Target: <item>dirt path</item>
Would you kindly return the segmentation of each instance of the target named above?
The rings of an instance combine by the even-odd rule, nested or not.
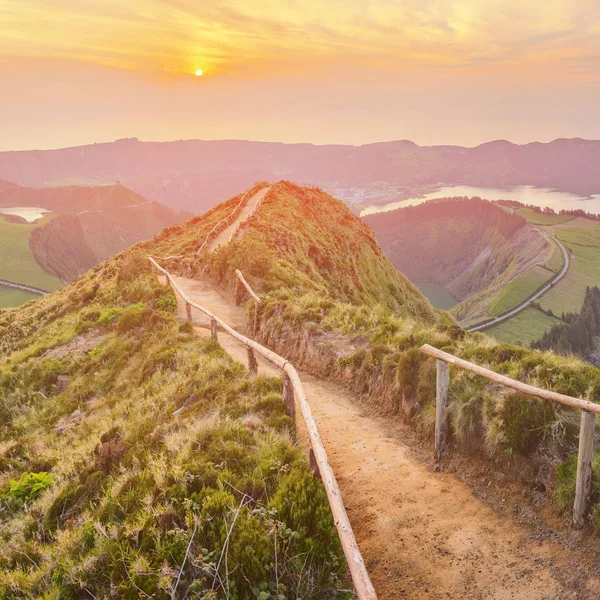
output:
[[[219,245],[223,245],[228,243],[237,226],[251,215],[257,205],[264,197],[270,188],[270,186],[262,189],[251,197],[249,199],[234,222],[219,234],[208,246],[209,251],[216,249]]]
[[[596,598],[600,590],[600,580],[589,579],[582,590],[580,579],[576,587],[569,579],[574,570],[571,563],[583,568],[583,553],[567,550],[561,543],[538,541],[530,528],[501,517],[487,504],[476,498],[469,487],[448,474],[436,473],[414,456],[407,446],[390,434],[385,420],[366,415],[342,388],[301,372],[300,374],[332,466],[339,482],[350,519],[380,600],[409,599],[468,598],[472,600],[546,600]],[[227,298],[204,283],[180,277],[176,281],[191,298],[243,332],[245,317],[242,309],[233,305]],[[219,340],[224,349],[237,360],[246,364],[246,348],[221,331]],[[200,335],[209,335],[207,318],[195,311],[194,322]],[[280,376],[278,370],[259,359],[259,373]],[[185,309],[180,305],[180,316],[185,319]]]

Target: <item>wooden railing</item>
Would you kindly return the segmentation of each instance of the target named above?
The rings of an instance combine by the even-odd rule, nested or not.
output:
[[[343,503],[340,489],[330,464],[300,378],[296,370],[290,362],[257,342],[239,333],[210,311],[191,300],[177,284],[169,272],[160,266],[153,257],[148,257],[152,265],[165,276],[172,289],[182,298],[186,305],[187,320],[192,321],[192,309],[199,310],[211,319],[211,336],[217,341],[219,327],[238,341],[245,345],[248,353],[249,371],[253,374],[257,373],[258,365],[255,352],[283,371],[283,393],[286,410],[295,421],[295,404],[299,405],[308,434],[310,445],[310,454],[312,466],[317,469],[325,488],[329,503],[355,589],[359,600],[376,600],[377,597],[366,568]],[[260,302],[260,298],[254,293],[241,274],[237,276],[252,296]]]
[[[240,229],[250,218],[253,215],[257,212],[261,204],[264,199],[264,197],[260,198],[251,211],[244,219],[240,221],[234,229],[229,239],[229,242],[233,241],[237,235]],[[265,197],[267,193],[271,186],[269,186],[265,195]]]
[[[576,481],[576,490],[573,511],[573,522],[576,527],[582,527],[585,523],[586,515],[590,505],[592,485],[592,461],[594,449],[595,415],[600,413],[600,405],[574,397],[543,389],[515,380],[454,356],[429,345],[421,346],[421,351],[437,359],[436,401],[435,442],[434,454],[436,462],[440,461],[446,441],[447,425],[447,401],[449,386],[449,365],[453,365],[525,394],[581,410],[581,420]]]
[[[238,212],[242,207],[245,199],[248,193],[256,187],[254,185],[253,187],[245,191],[241,198],[239,202],[230,214],[219,221],[208,233],[201,247],[197,250],[196,255],[198,255],[207,247],[210,242],[213,235],[218,232],[219,227],[226,226],[236,216]]]

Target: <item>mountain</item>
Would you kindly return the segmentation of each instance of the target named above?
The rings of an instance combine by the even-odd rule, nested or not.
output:
[[[482,334],[467,334],[439,312],[387,261],[371,230],[342,203],[318,189],[280,182],[273,184],[232,242],[197,253],[211,230],[224,231],[233,210],[245,198],[236,196],[200,217],[170,227],[93,268],[65,288],[19,308],[0,312],[0,529],[5,539],[0,549],[0,598],[154,597],[228,597],[253,598],[292,589],[295,597],[326,600],[349,596],[341,549],[321,481],[312,475],[307,458],[295,441],[295,429],[285,409],[280,378],[253,377],[200,329],[176,320],[177,300],[149,268],[148,254],[172,257],[157,259],[191,283],[221,294],[221,302],[234,307],[234,271],[240,268],[261,297],[260,305],[242,298],[255,337],[325,380],[343,382],[372,412],[380,412],[395,428],[400,417],[430,446],[435,415],[436,361],[418,350],[424,342],[532,384],[596,401],[600,401],[600,371],[577,360],[498,343]],[[578,432],[567,409],[509,391],[452,368],[448,409],[451,449],[485,465],[487,478],[501,472],[504,486],[515,484],[535,489],[538,506],[545,496],[556,511],[569,512],[573,504]],[[599,461],[593,460],[593,500],[600,495]],[[369,539],[372,523],[367,521],[362,533]],[[589,520],[600,528],[596,511]]]
[[[531,279],[533,287],[555,275],[554,269],[559,265],[550,264],[556,254],[561,254],[551,241],[523,218],[491,202],[477,198],[446,198],[362,218],[372,228],[380,244],[396,268],[404,273],[414,282],[434,282],[446,288],[459,302],[451,311],[459,320],[477,319],[512,307],[503,301],[504,290],[513,282],[518,280],[524,288],[525,277]]]
[[[179,214],[156,202],[147,200],[138,194],[120,184],[95,187],[71,186],[51,188],[31,188],[14,185],[0,186],[0,208],[34,207],[48,210],[50,214],[33,225],[13,224],[8,234],[27,240],[29,248],[23,246],[22,254],[32,253],[34,261],[38,263],[44,271],[63,281],[70,281],[99,262],[112,256],[135,242],[149,238],[163,228],[185,218],[186,214]],[[24,278],[17,282],[36,286],[45,287],[38,282]],[[9,256],[4,262],[11,263]]]
[[[394,186],[406,188],[444,184],[460,184],[501,187],[526,184],[559,189],[583,195],[600,193],[600,141],[578,139],[557,139],[552,142],[518,145],[505,141],[494,141],[472,148],[453,146],[419,146],[407,140],[357,146],[335,145],[289,144],[230,140],[218,141],[185,140],[172,142],[142,142],[134,138],[113,142],[53,150],[38,150],[0,153],[0,177],[23,185],[43,186],[68,182],[90,184],[122,182],[146,197],[175,208],[202,212],[260,179],[274,180],[284,177],[300,182],[313,183],[332,190],[338,187],[366,187],[382,181]]]
[[[303,187],[287,181],[282,181],[272,185],[260,206],[259,217],[251,217],[239,244],[224,247],[219,254],[219,263],[213,266],[217,280],[230,279],[232,272],[226,270],[230,253],[235,253],[235,264],[253,281],[259,278],[261,291],[277,290],[279,297],[287,296],[295,302],[333,299],[355,305],[382,306],[398,315],[408,316],[423,322],[433,323],[440,321],[440,316],[424,297],[404,275],[396,271],[379,246],[372,231],[339,200],[314,187]],[[158,245],[153,243],[153,252],[159,256],[184,255],[187,268],[191,273],[205,267],[202,256],[196,257],[196,251],[213,224],[218,222],[231,207],[231,201],[199,218],[169,229],[162,233]],[[299,313],[298,319],[309,317]]]

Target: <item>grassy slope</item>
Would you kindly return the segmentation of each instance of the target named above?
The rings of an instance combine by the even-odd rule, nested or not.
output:
[[[0,313],[0,598],[81,598],[85,597],[224,598],[226,586],[241,599],[254,598],[250,588],[279,580],[279,591],[292,597],[330,598],[339,587],[340,549],[322,486],[310,473],[306,457],[294,444],[290,421],[284,410],[280,379],[252,378],[212,341],[191,336],[187,324],[179,328],[174,317],[175,299],[149,272],[145,255],[129,251],[89,272],[61,291],[20,308]],[[39,498],[18,479],[48,471]],[[183,413],[175,419],[172,412],[184,405]],[[78,352],[73,342],[86,343]],[[226,546],[227,529],[233,530]]]
[[[242,269],[247,278],[262,292],[271,291],[298,307],[317,299],[326,303],[332,298],[354,305],[381,306],[398,315],[410,316],[422,322],[437,322],[441,318],[413,284],[395,270],[378,245],[371,230],[340,201],[317,189],[300,187],[288,182],[280,182],[273,185],[260,207],[259,215],[252,218],[250,226],[240,240],[217,251],[211,256],[194,257],[193,251],[205,234],[193,221],[168,231],[160,238],[156,253],[164,255],[184,253],[188,257],[179,264],[189,272],[208,272],[218,281],[232,282],[233,265]],[[209,223],[220,219],[230,208],[219,207],[207,214]]]
[[[8,223],[4,218],[0,216],[0,254],[3,258],[0,262],[0,279],[3,279],[49,290],[55,290],[61,287],[62,283],[58,278],[43,270],[36,260],[28,242],[30,233],[41,224],[26,224]],[[41,223],[48,222],[49,219],[42,219]]]
[[[554,273],[540,266],[536,266],[525,274],[511,281],[493,301],[488,308],[488,314],[491,316],[496,316],[508,310],[517,306],[529,297],[545,283],[554,277]]]
[[[496,339],[501,342],[512,343],[516,343],[528,345],[542,336],[544,332],[560,322],[559,318],[549,316],[535,308],[528,307],[513,317],[497,325],[486,330],[486,334]]]
[[[514,212],[518,215],[524,218],[529,222],[539,225],[553,225],[567,222],[575,218],[571,215],[563,215],[539,213],[527,208],[519,208]]]
[[[591,221],[584,219],[576,219],[561,225],[553,226],[550,230],[569,249],[572,254],[571,266],[566,276],[551,290],[539,300],[542,308],[551,310],[559,315],[563,312],[579,312],[582,306],[586,288],[600,284],[600,222]]]
[[[416,319],[406,309],[395,314],[386,306],[373,303],[372,296],[386,297],[385,285],[377,295],[372,273],[356,273],[356,269],[374,268],[373,263],[356,264],[357,249],[350,254],[344,243],[360,239],[370,248],[368,233],[354,232],[354,221],[349,211],[330,214],[337,205],[315,191],[284,184],[270,195],[242,238],[209,256],[173,262],[171,267],[208,276],[229,284],[234,270],[239,267],[262,295],[259,313],[259,337],[266,344],[324,376],[341,380],[381,413],[402,416],[430,441],[435,411],[435,362],[418,351],[423,342],[537,386],[600,402],[600,371],[578,360],[500,343],[483,334],[466,334],[448,321],[424,318],[419,310]],[[452,443],[455,450],[492,456],[498,469],[524,474],[522,480],[533,486],[544,486],[558,511],[568,516],[575,491],[573,454],[577,452],[578,413],[511,392],[455,369],[452,370],[449,409]],[[373,282],[368,292],[349,301],[347,289],[356,277]],[[162,236],[162,253],[180,248],[177,236]],[[331,264],[328,249],[337,249],[339,264]],[[318,240],[313,237],[322,225],[328,232]],[[309,238],[318,241],[317,251],[309,252]],[[594,500],[600,499],[600,486],[594,484]],[[346,280],[341,279],[344,263],[348,266]],[[556,459],[565,461],[555,474]],[[596,462],[599,468],[595,481],[600,481],[600,460]]]

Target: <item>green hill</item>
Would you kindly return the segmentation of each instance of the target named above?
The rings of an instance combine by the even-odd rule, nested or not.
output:
[[[58,292],[20,308],[0,312],[0,536],[0,598],[120,598],[226,597],[251,598],[253,589],[292,590],[296,596],[313,599],[345,597],[342,553],[322,485],[310,472],[305,454],[293,443],[295,434],[281,398],[281,379],[250,378],[244,366],[235,362],[213,341],[192,335],[189,325],[177,326],[174,296],[149,270],[146,256],[133,249],[103,263]]]
[[[0,208],[36,207],[51,211],[47,216],[31,224],[11,215],[0,215],[0,279],[53,291],[83,273],[99,262],[112,256],[133,243],[150,237],[163,228],[189,215],[174,212],[155,202],[147,202],[144,198],[120,185],[103,186],[97,188],[77,186],[48,189],[26,188],[3,182],[0,186]],[[5,305],[21,298],[0,289]]]

